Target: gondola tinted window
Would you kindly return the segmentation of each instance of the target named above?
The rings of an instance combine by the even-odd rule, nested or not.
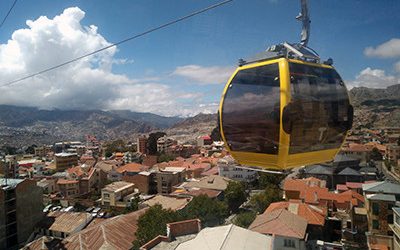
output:
[[[239,71],[233,79],[226,93],[223,105],[223,112],[222,114],[224,134],[230,148],[234,151],[274,154],[278,154],[279,147],[280,111],[280,91],[279,68],[277,63],[263,66]]]
[[[341,78],[334,69],[294,63],[290,63],[291,93],[291,114],[294,114],[290,118],[291,128],[289,153],[292,154],[329,149],[340,148],[351,120],[349,113],[351,107],[347,97],[347,91]]]

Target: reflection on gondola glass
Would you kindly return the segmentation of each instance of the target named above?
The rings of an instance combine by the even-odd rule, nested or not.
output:
[[[349,114],[351,107],[348,98],[346,89],[343,82],[338,74],[334,69],[294,63],[290,63],[291,94],[290,111],[290,147],[289,154],[308,152],[329,149],[340,148],[350,124],[351,120]]]
[[[222,108],[222,121],[225,138],[231,150],[236,151],[261,153],[272,154],[278,154],[279,147],[280,111],[280,91],[279,68],[277,63],[238,71],[228,87]]]

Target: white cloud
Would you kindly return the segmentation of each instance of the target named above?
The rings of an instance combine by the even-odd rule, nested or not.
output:
[[[389,58],[393,58],[400,57],[400,39],[398,38],[394,38],[382,44],[377,46],[376,48],[372,47],[368,47],[364,50],[364,54],[367,56],[372,57]]]
[[[347,84],[348,88],[350,89],[354,87],[359,87],[364,86],[362,87],[377,88],[385,88],[392,85],[396,84],[400,84],[400,78],[396,77],[392,75],[387,75],[384,70],[378,69],[372,69],[368,67],[359,73],[354,81],[349,81]]]
[[[396,63],[395,63],[394,67],[397,72],[400,72],[400,61]]]
[[[160,78],[150,77],[139,79],[133,79],[121,74],[114,74],[111,67],[115,64],[121,64],[132,63],[132,60],[114,58],[118,48],[114,47],[90,57],[12,85],[0,87],[1,95],[0,104],[6,104],[26,106],[34,106],[47,109],[57,108],[64,109],[128,109],[143,112],[152,112],[164,115],[191,115],[206,110],[195,102],[191,104],[178,104],[176,92],[168,86],[159,83]],[[59,15],[51,19],[43,15],[35,20],[27,20],[27,28],[16,30],[6,44],[0,44],[0,85],[23,76],[39,71],[111,44],[98,31],[97,27],[93,25],[86,27],[81,25],[81,21],[85,16],[85,12],[76,7],[66,9]],[[207,79],[222,81],[223,76],[219,75],[218,67],[210,71],[201,71],[211,75]],[[195,93],[187,93],[179,92],[181,98],[200,97]]]
[[[182,66],[176,68],[172,74],[175,75],[184,77],[194,81],[200,84],[217,84],[226,83],[233,72],[234,69],[231,67],[221,67],[217,66],[209,67],[205,67],[197,65],[188,65]]]

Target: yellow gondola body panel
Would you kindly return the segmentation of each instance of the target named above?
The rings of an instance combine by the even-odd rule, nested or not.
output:
[[[226,85],[221,100],[219,110],[219,123],[221,135],[229,152],[240,164],[263,167],[270,169],[283,169],[324,162],[331,161],[337,153],[344,140],[352,120],[352,108],[349,102],[347,90],[339,76],[332,66],[328,65],[305,62],[300,60],[288,59],[283,57],[253,63],[238,67]]]

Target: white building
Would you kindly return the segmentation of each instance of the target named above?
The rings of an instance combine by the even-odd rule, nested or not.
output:
[[[157,140],[157,151],[160,152],[165,152],[167,148],[173,145],[177,145],[177,141],[172,139],[173,138],[166,137],[168,136],[163,136]]]
[[[218,172],[220,176],[228,178],[233,180],[246,182],[250,182],[254,181],[257,177],[258,175],[257,171],[253,170],[245,169],[239,167],[238,165],[231,156],[224,156],[226,157],[220,159],[217,164],[218,168]]]

